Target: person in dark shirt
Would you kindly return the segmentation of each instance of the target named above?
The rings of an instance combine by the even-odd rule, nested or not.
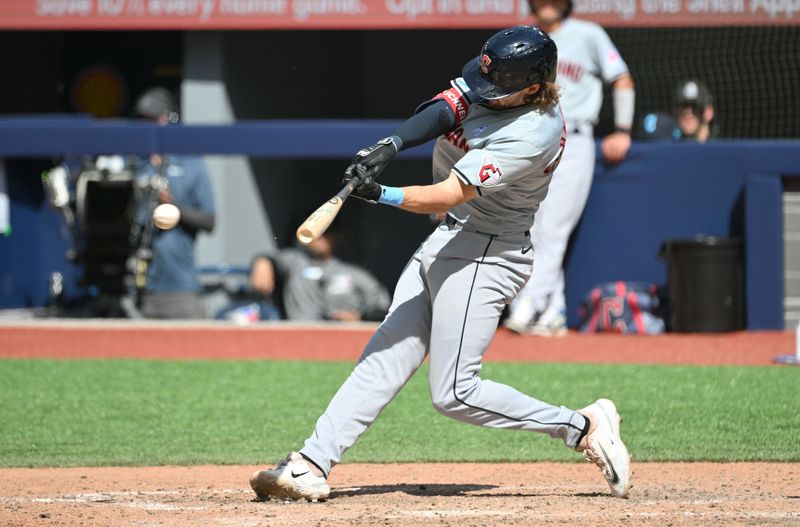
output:
[[[148,178],[159,177],[166,183],[159,196],[160,203],[172,203],[180,210],[180,220],[177,226],[168,230],[154,230],[152,244],[153,256],[148,268],[146,284],[140,311],[147,318],[172,319],[195,319],[207,317],[207,310],[201,294],[201,287],[195,265],[195,243],[197,234],[203,231],[209,232],[214,228],[215,218],[212,188],[204,163],[200,157],[188,156],[164,156],[154,153],[138,167],[137,178]],[[156,87],[145,91],[136,102],[134,110],[137,116],[153,120],[162,125],[178,122],[178,105],[168,90]]]
[[[336,243],[339,237],[338,222],[334,222],[327,232],[306,247],[291,247],[273,253],[257,255],[253,260],[249,282],[252,291],[263,296],[277,299],[287,319],[299,321],[334,320],[338,321],[381,320],[387,312],[390,302],[389,292],[373,275],[361,267],[342,261],[335,256]]]

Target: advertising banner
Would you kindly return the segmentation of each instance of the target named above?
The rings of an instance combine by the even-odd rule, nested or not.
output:
[[[531,22],[526,0],[1,0],[0,5],[0,29],[168,29],[191,30],[216,29],[402,29],[435,28],[439,29],[496,28]],[[608,27],[685,26],[800,25],[800,0],[575,0],[575,14]]]

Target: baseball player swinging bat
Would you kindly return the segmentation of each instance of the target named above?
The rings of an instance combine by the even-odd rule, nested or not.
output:
[[[496,331],[503,308],[531,274],[534,260],[529,232],[538,207],[546,195],[566,142],[567,128],[559,106],[556,79],[558,52],[555,42],[543,31],[533,26],[515,26],[496,33],[462,69],[462,76],[451,83],[452,87],[429,101],[390,136],[359,152],[346,173],[350,184],[327,205],[338,212],[343,194],[417,213],[446,212],[449,218],[438,225],[409,260],[398,281],[392,307],[363,352],[361,360],[328,405],[300,452],[293,452],[274,469],[257,471],[249,481],[258,498],[327,499],[332,491],[326,480],[332,468],[378,417],[384,407],[393,400],[427,358],[431,398],[438,411],[456,420],[480,426],[544,433],[578,451],[600,468],[614,495],[627,498],[631,485],[630,456],[619,435],[620,417],[612,401],[603,398],[579,411],[542,402],[503,384],[482,379],[478,374],[485,352]],[[392,156],[402,149],[419,145],[438,136],[432,157],[432,185],[393,187],[376,183],[374,178]],[[308,220],[313,224],[330,222],[334,214],[321,214],[325,206]],[[365,177],[356,187],[353,176]]]
[[[357,186],[362,182],[362,178],[358,177],[353,177],[335,196],[321,206],[308,217],[300,226],[296,232],[296,236],[299,242],[304,245],[308,245],[322,235],[334,220],[346,200]]]

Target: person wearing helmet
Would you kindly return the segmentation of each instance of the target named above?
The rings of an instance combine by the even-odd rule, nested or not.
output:
[[[648,140],[662,140],[683,141],[703,143],[718,134],[718,129],[713,122],[715,115],[712,95],[708,88],[700,82],[692,80],[681,83],[676,89],[670,112],[656,111],[645,114],[637,127],[637,139]]]
[[[561,103],[567,125],[569,145],[565,152],[561,169],[551,184],[547,199],[542,203],[531,235],[536,254],[536,273],[510,307],[504,326],[514,332],[550,336],[566,335],[567,327],[564,271],[563,266],[568,241],[584,210],[593,180],[596,152],[593,126],[597,124],[603,96],[603,83],[612,85],[615,130],[601,141],[601,150],[606,163],[618,163],[625,159],[630,146],[635,96],[633,81],[627,66],[605,31],[597,23],[571,18],[572,4],[571,0],[529,0],[531,10],[542,29],[555,41],[559,48],[558,83],[561,90]]]
[[[673,113],[680,131],[682,139],[702,143],[718,134],[713,122],[715,113],[711,92],[705,85],[695,80],[690,80],[681,84],[676,91],[673,109]]]
[[[142,296],[140,309],[144,317],[158,319],[196,319],[207,318],[207,310],[201,294],[201,286],[195,266],[195,241],[198,233],[212,231],[215,221],[213,194],[209,178],[202,158],[194,156],[163,156],[154,152],[148,159],[142,159],[136,175],[140,181],[156,181],[161,188],[155,204],[171,203],[180,210],[180,220],[176,227],[168,230],[154,230],[152,240],[152,259],[148,265],[144,292]],[[166,88],[154,87],[143,92],[134,104],[133,111],[136,117],[153,121],[163,126],[179,122],[179,110],[177,102]]]
[[[389,312],[367,345],[352,374],[345,380],[299,452],[293,452],[275,468],[256,472],[249,481],[258,498],[326,499],[331,491],[326,478],[348,448],[362,435],[428,357],[430,361],[428,380],[434,408],[447,417],[475,425],[549,434],[599,465],[615,495],[626,498],[630,485],[630,458],[619,436],[619,417],[613,403],[603,398],[578,411],[540,401],[506,385],[480,378],[481,360],[493,337],[505,305],[517,294],[532,273],[533,256],[528,232],[564,151],[566,132],[555,85],[558,50],[552,39],[537,27],[517,26],[496,33],[485,42],[478,55],[467,63],[451,87],[425,103],[390,136],[358,152],[345,173],[345,179],[359,178],[353,195],[374,204],[382,204],[421,214],[444,213],[444,218],[412,256],[398,281]],[[379,184],[375,179],[398,151],[433,139],[437,138],[433,156],[433,185],[394,187]]]

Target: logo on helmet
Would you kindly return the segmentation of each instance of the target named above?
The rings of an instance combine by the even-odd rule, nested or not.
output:
[[[492,61],[491,60],[489,56],[485,54],[483,54],[480,59],[480,69],[481,73],[486,74],[488,73],[488,68]]]

